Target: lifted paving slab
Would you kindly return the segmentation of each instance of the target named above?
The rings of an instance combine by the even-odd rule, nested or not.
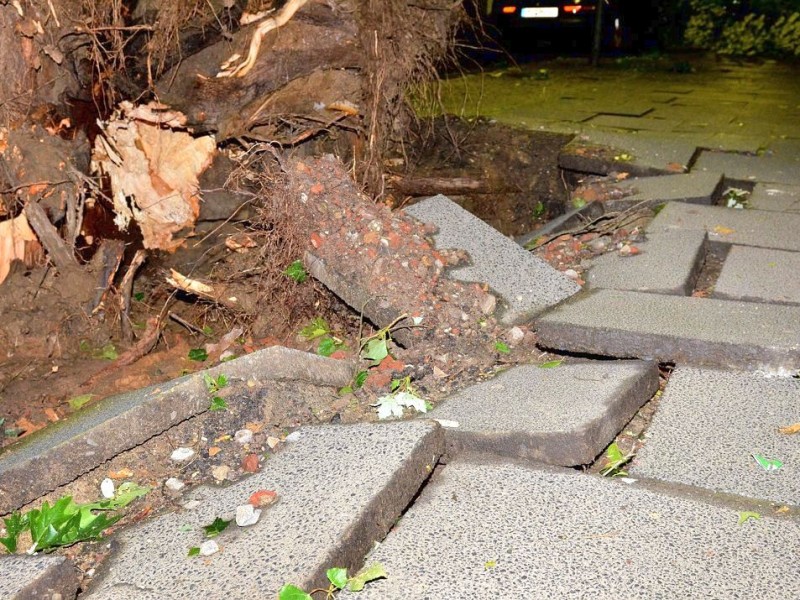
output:
[[[722,184],[722,175],[717,173],[697,172],[690,173],[634,178],[622,181],[615,186],[631,194],[620,200],[610,200],[603,203],[608,206],[615,207],[621,204],[632,205],[644,202],[653,205],[665,202],[674,201],[711,205]]]
[[[490,598],[584,598],[616,600],[620,598],[661,598],[706,599],[757,598],[761,600],[782,600],[800,597],[800,562],[797,557],[800,522],[797,517],[779,518],[768,516],[739,525],[736,507],[654,492],[645,487],[558,469],[486,462],[464,458],[439,469],[416,502],[382,544],[368,558],[366,563],[381,562],[389,578],[369,583],[362,592],[341,596],[363,600]]]
[[[627,358],[634,357],[665,362],[774,371],[800,368],[800,307],[751,303],[723,300],[600,289],[588,292],[565,303],[537,319],[536,325],[538,340],[542,346],[566,351]]]
[[[310,427],[299,430],[300,438],[266,463],[263,471],[225,488],[202,487],[184,496],[185,501],[198,501],[196,508],[163,515],[117,534],[112,540],[113,552],[87,597],[118,599],[161,598],[193,600],[198,597],[235,599],[274,598],[282,585],[291,582],[306,589],[328,586],[324,571],[334,565],[356,570],[373,543],[383,538],[430,474],[444,447],[442,430],[435,422],[418,420],[387,424],[366,424]],[[204,558],[186,556],[190,548],[200,546],[205,539],[202,528],[218,518],[232,519],[238,505],[246,504],[251,493],[263,489],[278,492],[278,502],[265,510],[257,524],[247,527],[231,525],[215,538],[222,551]]]
[[[40,555],[36,556],[18,555],[1,555],[0,560],[0,598],[7,600],[67,600],[75,598],[78,587],[78,572],[72,562],[61,556]]]
[[[185,420],[208,410],[209,396],[203,377],[204,372],[214,376],[224,373],[230,379],[274,380],[291,379],[338,387],[347,384],[352,377],[352,366],[349,362],[330,359],[292,349],[275,346],[249,354],[208,370],[131,392],[110,397],[92,404],[63,420],[35,433],[0,451],[0,515],[10,512],[91,470],[122,452],[138,445]]]
[[[800,506],[800,451],[797,438],[778,432],[778,428],[800,422],[800,380],[787,377],[766,377],[762,374],[679,367],[672,374],[646,437],[646,442],[630,472],[632,476],[653,478],[735,494],[742,496]],[[782,460],[783,468],[767,473],[752,457],[753,453]]]
[[[752,301],[788,304],[800,304],[800,252],[794,252],[733,245],[728,253],[712,293],[716,297]]]
[[[611,252],[598,257],[592,261],[586,277],[587,284],[593,288],[605,288],[682,295],[691,295],[707,252],[707,234],[701,231],[678,231],[649,233],[646,241],[635,245],[641,253],[622,257],[616,252]]]
[[[755,156],[721,152],[702,151],[692,170],[724,173],[727,178],[732,179],[747,180],[768,183],[782,183],[796,185],[800,185],[800,158],[784,156]]]
[[[709,241],[731,244],[782,249],[783,250],[800,251],[800,214],[781,213],[759,210],[736,209],[717,206],[705,206],[674,202],[666,205],[653,220],[647,229],[648,232],[683,230],[708,231]]]
[[[540,461],[554,465],[569,466],[588,464],[608,445],[635,413],[658,389],[658,371],[655,364],[641,361],[600,362],[596,361],[561,365],[554,368],[540,368],[537,364],[515,367],[490,380],[472,386],[448,398],[430,414],[430,418],[458,422],[458,427],[445,427],[448,455],[453,456],[466,450]]]
[[[747,199],[752,209],[785,212],[800,213],[800,186],[796,186],[776,184],[762,184],[760,183],[755,185],[753,191]]]
[[[500,296],[501,306],[500,322],[507,325],[522,323],[580,290],[580,286],[569,278],[523,248],[443,195],[439,195],[420,202],[405,209],[406,213],[422,222],[432,224],[438,228],[438,233],[433,236],[437,249],[460,249],[468,252],[472,261],[472,265],[451,270],[447,274],[458,281],[486,283]]]

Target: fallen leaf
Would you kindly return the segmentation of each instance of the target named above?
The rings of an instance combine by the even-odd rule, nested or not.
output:
[[[123,468],[117,471],[112,471],[108,472],[108,476],[112,479],[124,479],[133,477],[134,474],[132,470],[128,468]]]
[[[778,427],[778,431],[783,434],[790,435],[800,433],[800,423],[795,423],[795,424],[782,427]]]
[[[252,493],[248,500],[248,503],[256,507],[264,507],[275,503],[278,499],[278,495],[275,491],[262,489]]]
[[[251,422],[247,422],[244,427],[245,429],[249,429],[250,430],[255,434],[255,433],[259,433],[264,427],[264,423]]]
[[[247,472],[252,473],[257,473],[260,467],[258,456],[257,454],[252,453],[247,455],[242,461],[242,469]]]
[[[734,229],[726,227],[721,225],[718,225],[713,228],[712,232],[717,234],[720,235],[728,235],[734,233],[735,231]]]
[[[53,409],[49,407],[44,410],[44,411],[49,421],[54,422],[56,422],[60,420],[59,416],[54,409]]]
[[[221,448],[217,446],[211,446],[213,447],[209,447],[208,451],[209,457],[213,457],[215,456],[222,451],[222,448]]]

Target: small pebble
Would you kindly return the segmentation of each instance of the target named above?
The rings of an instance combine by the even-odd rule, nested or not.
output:
[[[199,507],[202,503],[198,500],[190,500],[183,504],[183,508],[187,510],[192,510]]]
[[[193,449],[186,447],[179,447],[173,451],[170,457],[173,461],[179,462],[183,462],[190,459],[195,455],[195,451]]]
[[[573,269],[568,269],[563,272],[567,277],[568,277],[574,280],[576,280],[580,279],[580,277],[578,273]]]
[[[258,522],[262,511],[261,509],[256,509],[253,505],[248,503],[249,504],[239,505],[236,509],[236,518],[235,516],[236,524],[240,527],[244,527],[253,525]]]
[[[101,483],[100,490],[101,488],[101,494],[104,498],[109,499],[113,498],[115,493],[115,486],[113,480],[109,478],[105,478]]]
[[[220,465],[213,468],[211,472],[214,479],[221,482],[226,480],[231,470],[229,466],[225,465]]]
[[[200,556],[209,556],[219,552],[219,546],[215,540],[207,540],[200,545]]]
[[[179,491],[185,487],[185,484],[179,479],[173,477],[169,477],[165,482],[165,486],[170,490],[175,492]]]
[[[286,436],[285,440],[288,442],[294,442],[298,441],[301,437],[301,433],[299,431],[295,431]]]
[[[234,437],[235,441],[241,445],[243,445],[251,443],[253,439],[253,432],[249,429],[242,429],[235,432]]]
[[[519,327],[515,326],[508,331],[507,338],[510,343],[515,344],[520,342],[524,339],[525,335],[524,331]]]

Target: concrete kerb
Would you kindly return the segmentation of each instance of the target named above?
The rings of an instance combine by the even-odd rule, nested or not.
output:
[[[472,261],[471,265],[448,270],[447,275],[453,279],[464,282],[476,282],[488,285],[500,298],[499,321],[506,326],[521,323],[579,291],[580,287],[572,280],[523,248],[443,195],[439,195],[424,200],[405,209],[407,214],[422,222],[436,226],[439,230],[433,237],[437,249],[458,249],[466,251]]]
[[[657,412],[648,430],[645,444],[638,454],[630,471],[631,476],[652,478],[734,494],[744,497],[800,506],[800,466],[796,459],[798,455],[797,441],[778,431],[779,427],[800,422],[800,381],[789,377],[770,377],[754,372],[743,372],[679,366],[671,375]],[[774,471],[765,471],[753,458],[753,453],[782,461],[784,466]]]
[[[224,488],[203,487],[189,492],[183,499],[184,509],[156,517],[117,534],[112,541],[113,551],[86,596],[93,599],[140,598],[154,593],[163,598],[194,600],[202,590],[203,597],[250,600],[254,598],[273,598],[282,584],[291,583],[307,589],[327,586],[325,569],[342,566],[351,571],[359,569],[367,551],[388,532],[428,478],[445,446],[441,428],[432,420],[415,420],[382,424],[329,425],[302,428],[282,452],[272,458],[260,472]],[[278,502],[264,510],[258,522],[246,528],[232,524],[215,538],[222,550],[205,558],[186,556],[189,549],[205,541],[202,527],[219,518],[232,519],[238,505],[246,504],[250,495],[259,489],[277,492]]]
[[[558,469],[464,456],[440,468],[397,526],[367,560],[381,563],[391,576],[370,584],[359,594],[343,593],[344,598],[399,600],[409,598],[566,598],[589,597],[599,599],[675,597],[705,599],[753,598],[776,600],[800,597],[800,563],[795,559],[800,522],[797,517],[777,518],[765,513],[761,519],[739,525],[739,514],[730,506],[652,491],[649,487]],[[609,567],[610,556],[614,565],[624,565],[624,569]]]
[[[70,600],[76,597],[78,586],[78,573],[74,565],[64,557],[43,555],[37,556],[15,555],[1,555],[0,560],[0,596],[5,600]]]
[[[472,386],[448,398],[428,415],[445,425],[448,459],[464,452],[479,452],[564,466],[584,465],[592,462],[613,439],[634,414],[658,390],[658,371],[655,364],[639,361],[588,361],[567,364],[545,369],[533,364],[515,367],[495,378]]]
[[[345,386],[352,377],[352,364],[282,347],[271,347],[236,359],[205,371],[102,400],[83,409],[66,419],[31,435],[0,452],[0,514],[8,513],[91,470],[111,458],[146,441],[185,420],[206,411],[209,406],[209,397],[203,377],[205,372],[213,377],[223,373],[231,379],[278,380],[297,379],[321,385]]]

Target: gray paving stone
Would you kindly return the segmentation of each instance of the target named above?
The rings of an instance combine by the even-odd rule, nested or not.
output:
[[[740,246],[732,246],[727,256],[715,285],[713,295],[720,298],[788,304],[800,304],[800,252],[795,252]]]
[[[620,183],[615,186],[630,194],[620,201],[608,201],[604,203],[613,206],[620,202],[633,205],[643,202],[655,204],[671,201],[679,201],[691,203],[711,205],[722,184],[722,175],[708,172],[690,172],[690,173],[662,176],[631,178]]]
[[[694,165],[693,170],[701,171],[722,172],[727,178],[734,179],[755,181],[767,183],[783,183],[796,185],[800,184],[800,157],[776,156],[755,156],[703,151]]]
[[[586,122],[592,127],[638,131],[647,131],[670,132],[680,124],[681,120],[673,120],[666,118],[649,118],[648,116],[636,117],[621,115],[600,114]]]
[[[564,303],[537,319],[536,326],[538,341],[542,346],[567,351],[619,357],[635,357],[682,364],[771,370],[800,368],[800,307],[611,290],[599,289],[581,295]]]
[[[65,557],[42,555],[37,556],[17,555],[0,555],[0,598],[7,600],[69,600],[76,597],[78,585],[78,572],[74,565]]]
[[[724,371],[680,366],[672,373],[654,418],[647,433],[646,442],[630,472],[632,476],[654,478],[759,499],[800,506],[800,451],[797,438],[780,433],[777,428],[800,422],[800,380],[787,377],[767,377],[758,373]],[[782,460],[783,468],[773,472],[766,471],[754,461],[753,453]]]
[[[445,446],[440,426],[430,420],[393,423],[311,427],[300,429],[300,439],[267,462],[263,471],[226,488],[201,488],[186,495],[184,499],[200,501],[195,509],[165,514],[115,535],[113,542],[114,551],[87,597],[108,599],[152,597],[193,600],[198,597],[235,599],[274,598],[282,584],[292,583],[308,589],[326,585],[325,570],[336,565],[355,569],[374,542],[382,539],[427,478]],[[202,529],[217,517],[231,520],[238,505],[245,504],[251,494],[260,489],[276,491],[280,500],[264,511],[256,525],[240,528],[233,523],[215,538],[222,550],[206,558],[188,558],[187,551],[205,541]]]
[[[708,231],[709,241],[739,245],[773,248],[800,252],[800,214],[782,213],[758,210],[736,209],[717,206],[705,206],[674,202],[666,205],[653,220],[647,228],[648,232],[683,230]]]
[[[635,244],[641,253],[622,257],[616,252],[607,253],[593,260],[586,276],[587,285],[592,288],[603,288],[683,295],[691,295],[707,252],[707,237],[705,232],[697,231],[671,231],[648,234],[646,241]]]
[[[438,195],[418,203],[405,209],[407,214],[421,221],[435,225],[439,232],[433,236],[438,249],[462,249],[469,253],[473,264],[449,271],[449,276],[461,281],[486,283],[500,296],[501,306],[500,322],[509,325],[523,322],[579,291],[580,287],[572,280],[497,231],[444,196]]]
[[[366,561],[382,563],[389,577],[369,584],[362,592],[341,596],[370,600],[489,598],[583,598],[616,600],[620,598],[742,599],[781,600],[800,597],[800,562],[797,557],[800,523],[796,517],[783,519],[768,516],[739,526],[737,509],[729,505],[657,493],[644,486],[551,468],[457,460],[440,469],[399,524]]]
[[[203,378],[203,371],[195,374],[102,400],[75,413],[68,418],[26,437],[19,443],[0,450],[0,514],[5,514],[78,477],[120,453],[136,446],[177,424],[208,409],[209,398]],[[231,379],[252,379],[256,381],[294,379],[337,387],[346,385],[352,377],[352,365],[345,361],[338,361],[287,348],[272,347],[238,358],[206,371],[213,376],[223,373]]]
[[[431,418],[457,422],[459,427],[446,427],[448,454],[452,456],[465,451],[477,451],[565,466],[589,464],[608,445],[635,413],[658,390],[658,372],[655,364],[641,361],[595,361],[561,365],[555,368],[541,368],[535,364],[515,367],[493,379],[472,386],[450,397],[430,414]]]
[[[635,135],[592,130],[577,138],[565,146],[559,156],[559,166],[565,169],[605,175],[612,171],[625,172],[638,176],[644,176],[674,173],[677,167],[689,165],[695,153],[698,144],[696,139],[675,133],[663,134],[644,132]],[[601,152],[593,150],[598,147],[607,149]],[[632,157],[627,159],[624,155]]]
[[[754,189],[748,199],[750,205],[753,209],[784,212],[800,213],[800,186],[794,186],[778,184],[762,184],[760,183],[755,185]]]

